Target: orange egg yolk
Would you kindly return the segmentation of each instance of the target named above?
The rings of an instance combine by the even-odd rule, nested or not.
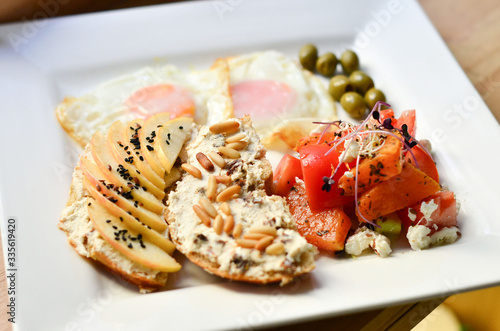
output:
[[[236,117],[241,117],[245,115],[250,115],[256,119],[262,119],[269,118],[273,116],[279,116],[288,113],[295,103],[296,97],[296,92],[287,85],[283,83],[271,80],[252,80],[235,84],[230,87],[234,109],[234,113]]]
[[[134,113],[143,118],[147,118],[158,113],[166,112],[170,113],[171,118],[182,117],[194,117],[195,108],[195,104],[189,92],[183,88],[168,84],[160,84],[146,87],[136,91],[125,101],[125,105],[128,106],[130,112]]]

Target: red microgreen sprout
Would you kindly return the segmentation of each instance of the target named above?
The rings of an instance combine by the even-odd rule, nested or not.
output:
[[[321,144],[320,143],[323,137],[328,130],[332,125],[334,125],[340,128],[340,125],[341,121],[335,121],[331,122],[313,122],[313,124],[322,124],[326,125],[326,126],[322,132],[317,142],[317,144]]]

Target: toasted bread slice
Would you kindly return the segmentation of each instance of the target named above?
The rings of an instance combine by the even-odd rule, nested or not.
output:
[[[220,133],[212,133],[208,126],[201,128],[199,134],[187,147],[187,163],[198,168],[202,175],[200,180],[188,172],[184,173],[175,190],[170,193],[167,200],[167,220],[172,241],[176,244],[177,248],[193,262],[209,272],[228,279],[263,284],[277,282],[285,284],[298,275],[309,272],[314,269],[314,256],[318,251],[296,232],[295,224],[284,199],[278,196],[268,196],[265,192],[272,180],[272,166],[265,157],[266,152],[251,124],[249,117],[238,119],[230,119],[239,123],[239,130],[228,134]],[[201,209],[208,211],[205,204],[199,200],[210,198],[209,176],[229,176],[230,180],[224,184],[220,182],[217,186],[217,198],[211,201],[218,215],[218,221],[211,217],[209,221],[198,216],[193,207],[198,204]],[[199,161],[201,153],[210,158],[210,153],[221,153],[227,164],[221,168],[213,161],[214,170],[206,170]],[[233,146],[238,149],[239,157],[232,159],[225,156],[220,147],[229,147],[226,138],[243,133],[242,143]],[[223,205],[224,196],[221,192],[231,186],[239,186],[234,195]],[[230,210],[230,216],[223,212],[228,206]],[[234,227],[228,225],[232,216],[234,221]],[[261,244],[252,246],[258,242],[251,239],[259,239]],[[221,216],[224,224],[221,231]],[[218,180],[224,182],[223,177]]]
[[[68,237],[68,241],[80,255],[94,260],[99,262],[110,271],[126,280],[130,283],[139,287],[141,292],[150,292],[161,288],[166,284],[168,273],[151,269],[144,266],[131,260],[115,249],[105,240],[104,240],[94,227],[90,219],[87,207],[87,199],[90,195],[83,185],[83,174],[80,168],[77,166],[74,171],[71,186],[69,199],[60,219],[59,228],[66,232]]]

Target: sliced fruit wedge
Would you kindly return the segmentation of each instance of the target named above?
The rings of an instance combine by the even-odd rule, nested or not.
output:
[[[88,211],[92,222],[99,233],[106,241],[116,249],[127,257],[136,262],[151,269],[166,272],[175,272],[181,270],[181,265],[168,254],[159,247],[144,239],[142,233],[126,228],[121,223],[119,219],[109,213],[107,209],[102,206],[93,199],[89,197],[87,205]]]
[[[167,122],[157,131],[155,141],[155,148],[157,156],[167,173],[170,172],[179,154],[189,132],[189,129],[193,122],[193,118],[181,117]]]
[[[84,184],[88,189],[88,186],[93,186],[98,190],[100,190],[105,197],[112,202],[116,203],[117,206],[123,209],[134,217],[139,218],[142,222],[159,232],[165,231],[167,227],[165,221],[161,219],[159,215],[135,203],[134,201],[124,197],[124,196],[106,186],[106,178],[96,164],[92,161],[85,157],[80,157],[80,167],[85,177]]]
[[[140,148],[139,133],[144,123],[144,119],[137,119],[128,123],[123,138],[125,142],[129,147],[133,154],[138,158],[135,165],[136,165],[139,171],[143,174],[153,183],[160,189],[164,190],[166,186],[163,176],[158,175],[149,164],[144,157]]]
[[[96,132],[93,137],[91,143],[91,152],[95,162],[109,182],[117,186],[121,186],[123,190],[130,193],[135,201],[142,203],[144,207],[158,214],[162,213],[164,209],[164,204],[152,194],[145,190],[137,177],[131,173],[122,165],[117,162],[113,157],[106,139],[100,132]]]
[[[129,171],[129,173],[138,178],[142,186],[146,187],[148,191],[160,200],[162,200],[165,195],[164,188],[160,188],[156,186],[145,176],[139,171],[135,165],[139,158],[130,150],[129,146],[123,143],[123,134],[126,128],[122,122],[116,121],[110,127],[107,138],[108,143],[113,156],[118,163],[123,165],[123,167]]]
[[[166,123],[170,120],[170,113],[160,113],[148,118],[139,132],[139,140],[142,154],[146,160],[157,174],[164,178],[166,171],[159,160],[154,149],[154,142],[156,139],[156,135],[159,129]]]
[[[175,245],[163,235],[150,228],[139,220],[135,218],[117,205],[109,200],[102,194],[102,188],[99,192],[95,186],[91,185],[89,181],[85,177],[84,181],[88,181],[84,185],[91,195],[97,202],[108,210],[108,212],[119,219],[121,224],[143,235],[144,239],[149,241],[165,251],[169,254],[173,253],[175,249]]]

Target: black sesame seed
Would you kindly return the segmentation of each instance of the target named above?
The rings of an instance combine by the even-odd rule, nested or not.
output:
[[[154,148],[152,146],[148,145],[146,146],[149,151],[154,151]]]
[[[133,247],[131,243],[128,245],[128,248],[132,249]]]

